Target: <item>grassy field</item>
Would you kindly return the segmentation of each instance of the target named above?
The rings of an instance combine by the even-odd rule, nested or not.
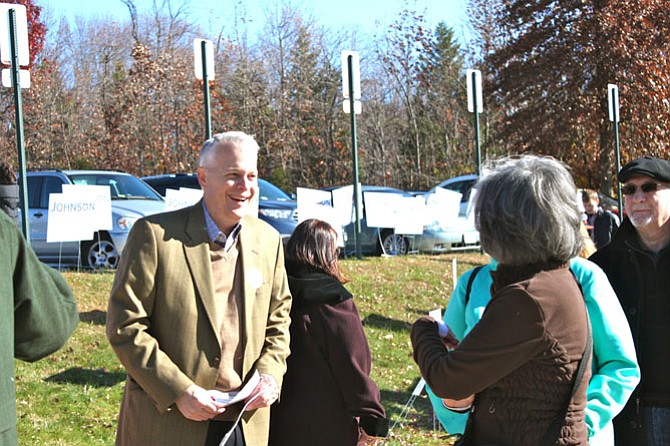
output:
[[[81,321],[74,334],[64,348],[42,361],[32,364],[16,361],[17,406],[19,441],[20,445],[75,445],[84,446],[113,444],[118,410],[126,373],[106,341],[104,330],[107,300],[113,277],[111,272],[99,273],[65,272],[64,276],[73,289],[78,301]],[[434,429],[432,413],[425,393],[415,401],[410,410],[403,417],[404,409],[419,378],[418,368],[412,360],[409,329],[415,319],[433,309],[445,306],[453,288],[453,259],[457,260],[458,275],[473,266],[489,261],[485,255],[464,253],[455,255],[393,257],[343,261],[344,271],[353,280],[347,286],[354,295],[363,320],[373,356],[373,377],[382,391],[382,400],[394,429],[382,445],[449,445],[452,441],[444,430]]]

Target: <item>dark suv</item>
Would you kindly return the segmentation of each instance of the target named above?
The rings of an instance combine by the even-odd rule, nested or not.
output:
[[[258,179],[259,191],[259,218],[265,221],[274,227],[281,235],[285,241],[290,236],[298,223],[297,202],[289,195],[271,183],[262,179]],[[164,197],[166,194],[166,189],[178,189],[182,187],[196,189],[200,189],[200,185],[197,178],[197,175],[189,173],[184,173],[180,174],[167,174],[144,177],[142,179]]]

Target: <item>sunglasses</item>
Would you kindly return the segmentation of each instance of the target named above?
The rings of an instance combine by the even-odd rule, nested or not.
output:
[[[661,188],[661,184],[653,182],[648,182],[639,186],[642,192],[647,193],[655,192]],[[633,184],[625,185],[621,188],[622,195],[634,195],[639,187]]]

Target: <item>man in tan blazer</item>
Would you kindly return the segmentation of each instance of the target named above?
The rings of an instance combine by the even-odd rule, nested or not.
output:
[[[108,339],[128,374],[119,417],[116,444],[132,446],[158,445],[201,446],[218,445],[225,433],[233,430],[225,446],[262,446],[268,443],[269,407],[278,397],[289,351],[289,317],[291,298],[287,283],[280,235],[266,223],[248,215],[257,190],[257,160],[258,146],[253,138],[241,132],[228,132],[216,135],[205,143],[200,155],[198,178],[203,190],[203,200],[194,206],[141,219],[133,227],[117,270],[108,307],[107,324]],[[255,371],[260,372],[260,382],[245,401],[249,402],[240,425],[233,429],[244,402],[226,407],[214,398],[213,389],[228,392],[239,390]]]

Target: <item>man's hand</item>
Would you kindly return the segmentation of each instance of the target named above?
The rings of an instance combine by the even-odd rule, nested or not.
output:
[[[176,406],[185,418],[195,421],[203,421],[208,420],[224,412],[225,408],[222,404],[217,402],[206,390],[192,383],[175,401]]]
[[[249,401],[253,399],[246,410],[249,411],[264,407],[268,407],[278,399],[279,389],[276,381],[273,376],[266,374],[261,374],[259,383],[253,391],[246,401]]]

